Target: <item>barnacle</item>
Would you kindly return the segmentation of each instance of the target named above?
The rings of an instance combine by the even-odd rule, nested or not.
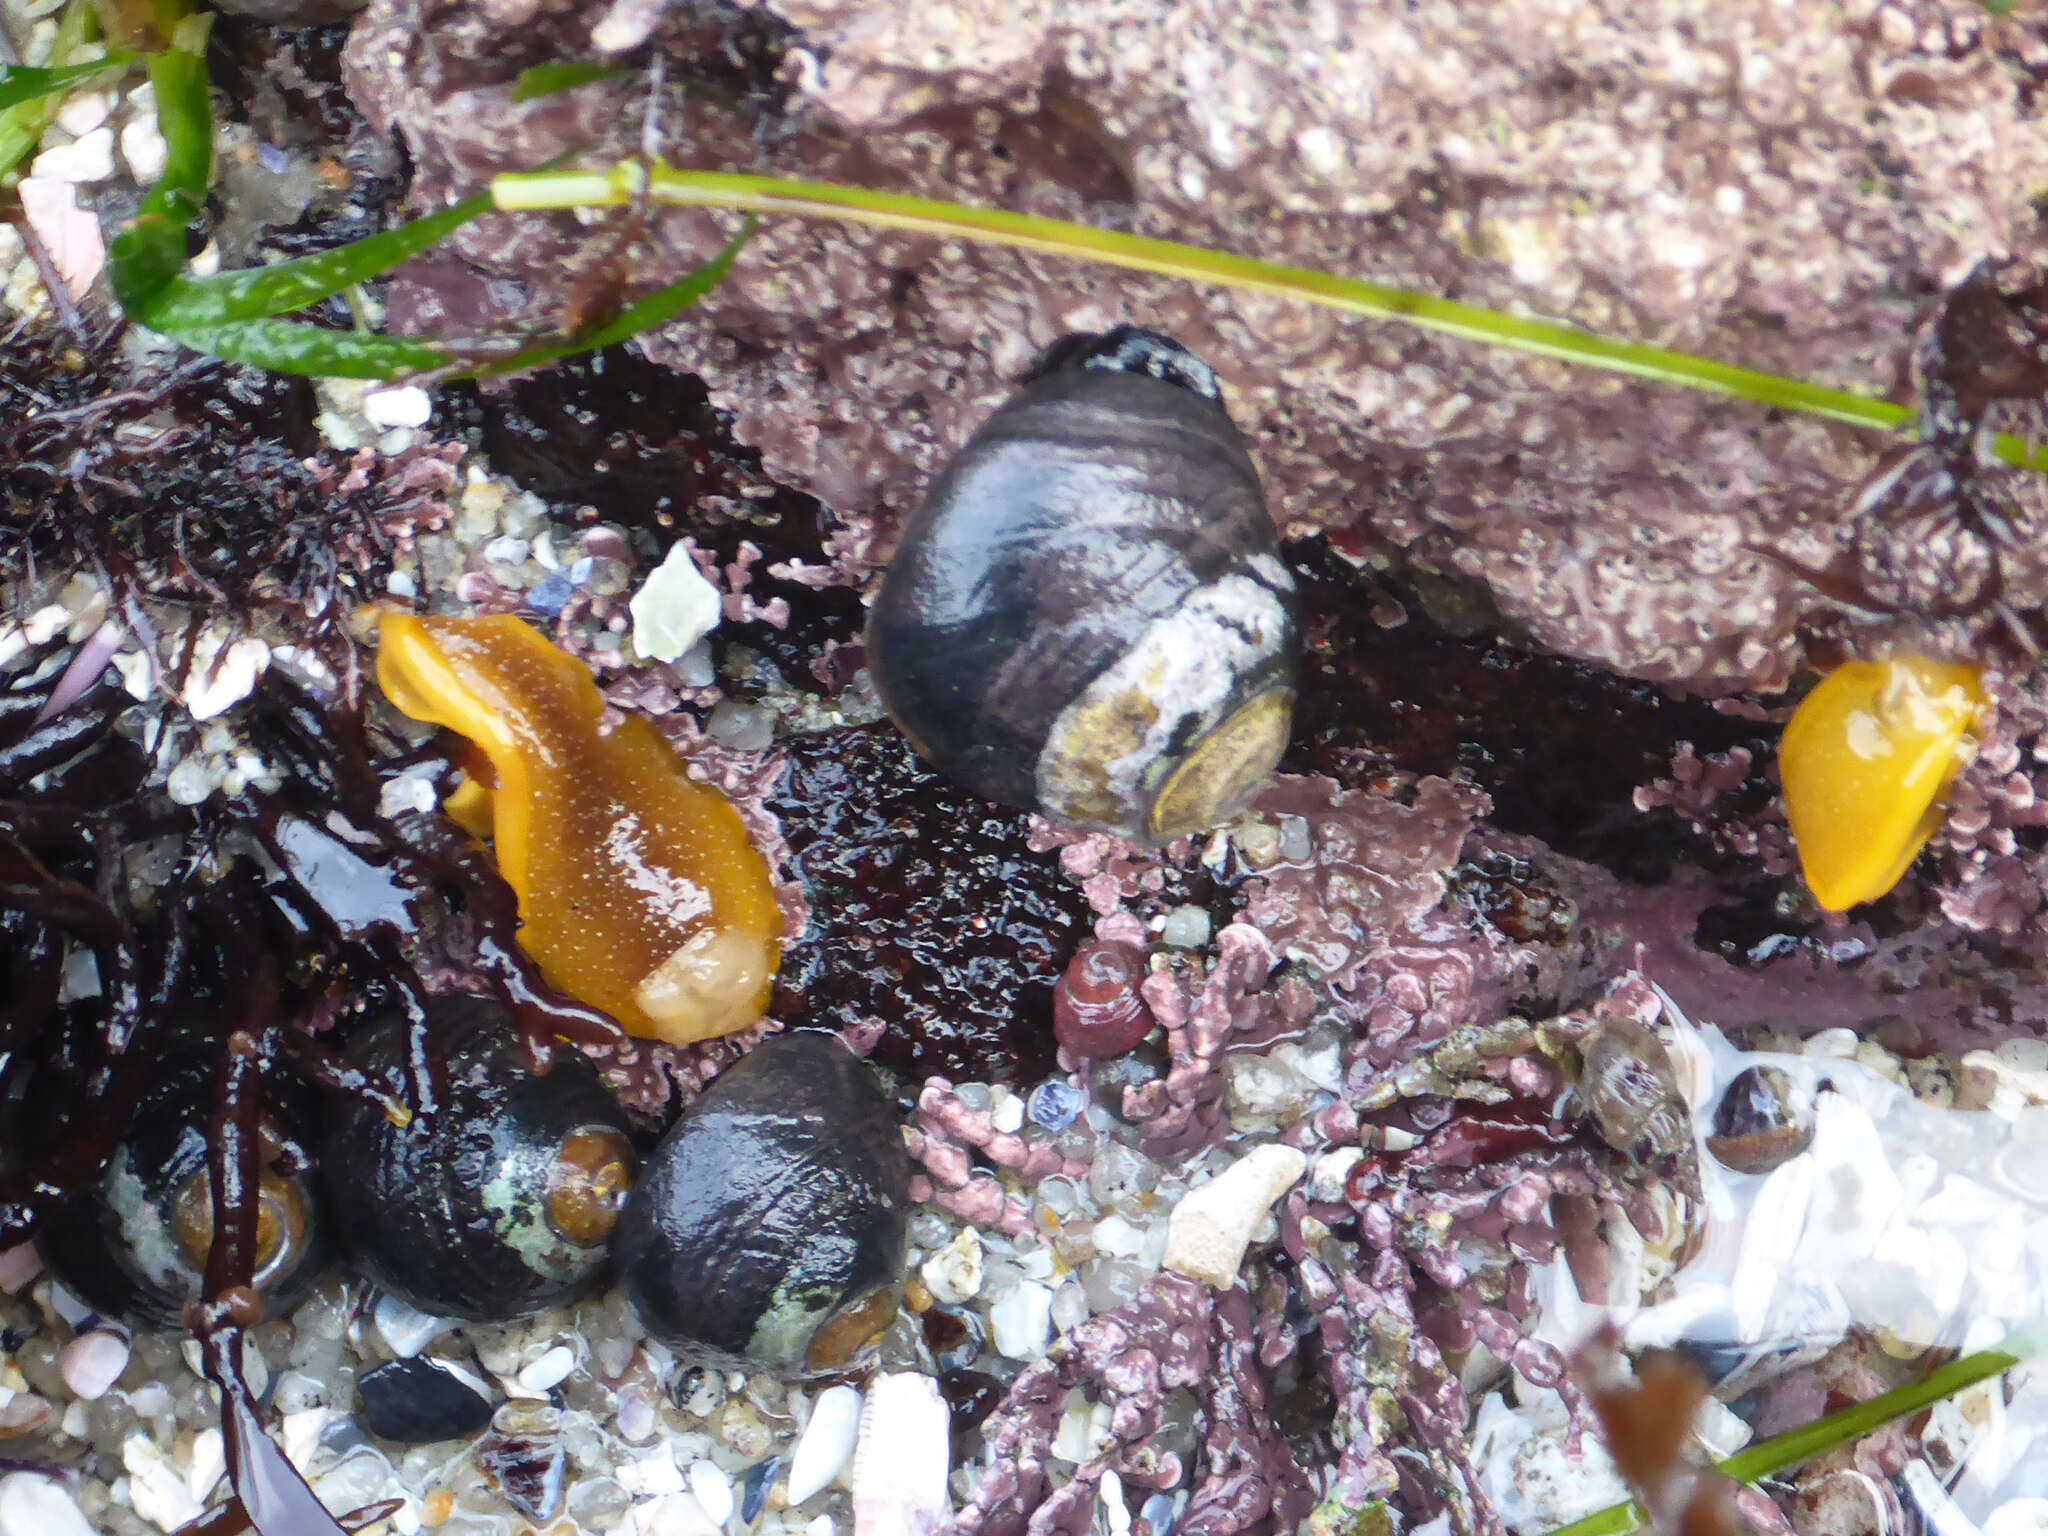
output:
[[[1808,885],[1824,908],[1839,911],[1883,896],[1896,884],[1941,821],[1940,795],[1968,757],[1966,734],[1984,700],[1978,667],[1901,654],[1882,661],[1852,661],[1835,669],[1802,701],[1782,735],[1779,762],[1787,813]]]
[[[516,618],[452,619],[390,615],[381,622],[377,674],[387,697],[408,715],[453,729],[474,744],[483,758],[456,804],[471,829],[490,828],[500,870],[518,898],[522,942],[552,985],[612,1014],[632,1034],[681,1044],[733,1032],[760,1017],[779,958],[779,917],[770,873],[732,806],[715,790],[690,780],[673,751],[646,721],[630,717],[609,733],[600,730],[603,704],[589,670]]]

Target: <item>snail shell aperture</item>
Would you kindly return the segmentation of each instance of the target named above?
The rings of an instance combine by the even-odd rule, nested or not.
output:
[[[867,658],[887,709],[920,752],[969,789],[1073,827],[1113,831],[1154,845],[1217,825],[1246,804],[1275,767],[1288,739],[1300,647],[1295,581],[1283,562],[1256,473],[1207,366],[1164,335],[1128,328],[1059,342],[938,477],[907,526],[867,622]]]

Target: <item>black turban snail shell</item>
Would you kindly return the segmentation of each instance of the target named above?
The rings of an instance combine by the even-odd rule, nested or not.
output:
[[[866,625],[867,660],[888,711],[919,751],[966,788],[1077,828],[1112,831],[1153,844],[1210,828],[1239,811],[1273,770],[1288,740],[1300,645],[1295,581],[1282,560],[1257,475],[1208,367],[1166,336],[1127,328],[1058,342],[937,478],[905,529]]]
[[[137,1324],[178,1327],[185,1305],[200,1298],[213,1231],[213,1206],[208,1162],[214,1104],[214,1064],[210,1051],[176,1051],[164,1063],[132,1118],[100,1184],[57,1212],[37,1241],[52,1272],[96,1311]],[[259,1165],[254,1285],[271,1315],[279,1315],[308,1290],[330,1258],[329,1221],[320,1208],[304,1126],[308,1107],[284,1084],[268,1084],[265,1111],[258,1125]]]
[[[843,1369],[892,1319],[906,1257],[911,1169],[895,1110],[869,1068],[830,1034],[799,1032],[768,1039],[715,1080],[650,1156],[620,1218],[615,1244],[619,1284],[652,1335],[695,1356],[721,1365],[814,1373]]]
[[[333,1101],[322,1156],[336,1226],[359,1268],[383,1288],[427,1313],[486,1321],[506,1320],[572,1299],[597,1285],[606,1267],[610,1238],[636,1163],[623,1112],[590,1061],[572,1048],[558,1048],[546,1074],[531,1071],[509,1019],[497,1005],[472,996],[433,999],[428,1024],[447,1065],[447,1097],[432,1120],[398,1128],[372,1101],[357,1096]],[[350,1045],[350,1055],[387,1093],[405,1099],[407,1031],[395,1015],[374,1023]]]

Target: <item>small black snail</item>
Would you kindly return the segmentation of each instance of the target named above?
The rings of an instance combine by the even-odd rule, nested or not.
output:
[[[867,660],[888,711],[922,754],[975,792],[1078,828],[1110,830],[1154,844],[1212,827],[1240,810],[1274,769],[1288,739],[1300,647],[1295,581],[1283,562],[1256,474],[1207,366],[1166,336],[1126,327],[1101,336],[1071,336],[1044,354],[1019,392],[986,421],[937,479],[907,526],[866,625]]]
[[[100,1185],[58,1212],[37,1240],[51,1271],[94,1309],[132,1323],[178,1327],[185,1304],[199,1298],[213,1232],[213,1210],[208,1162],[214,1074],[211,1052],[179,1051],[166,1060],[131,1121]],[[310,1287],[331,1255],[328,1224],[312,1183],[312,1160],[302,1130],[307,1108],[286,1083],[267,1084],[265,1113],[259,1124],[259,1183],[254,1283],[271,1315],[279,1315]]]
[[[596,1285],[607,1263],[607,1246],[635,1163],[623,1112],[589,1060],[571,1048],[558,1049],[547,1074],[530,1071],[509,1021],[497,1006],[477,997],[435,998],[429,1023],[447,1064],[448,1096],[429,1127],[398,1128],[368,1099],[335,1099],[321,1156],[336,1224],[360,1269],[382,1287],[428,1313],[480,1320],[504,1320],[573,1298]],[[401,1018],[377,1021],[351,1045],[350,1054],[387,1092],[404,1099],[406,1030]]]
[[[911,1168],[895,1111],[868,1067],[830,1034],[800,1032],[770,1038],[719,1077],[652,1153],[620,1219],[614,1245],[620,1286],[652,1335],[719,1364],[812,1372],[838,1370],[853,1361],[892,1318],[906,1256]]]

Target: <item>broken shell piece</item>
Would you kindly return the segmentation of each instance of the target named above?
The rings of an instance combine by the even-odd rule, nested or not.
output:
[[[1276,1143],[1259,1146],[1211,1181],[1190,1191],[1175,1206],[1170,1217],[1163,1267],[1217,1289],[1228,1289],[1234,1282],[1255,1229],[1281,1197],[1302,1177],[1308,1162],[1299,1150]]]
[[[933,1536],[949,1519],[947,1484],[949,1471],[950,1412],[933,1377],[907,1372],[876,1375],[868,1387],[850,1479],[854,1536]]]
[[[633,645],[643,655],[663,662],[674,662],[719,624],[723,608],[718,590],[705,578],[684,542],[678,541],[628,604],[633,621]]]

